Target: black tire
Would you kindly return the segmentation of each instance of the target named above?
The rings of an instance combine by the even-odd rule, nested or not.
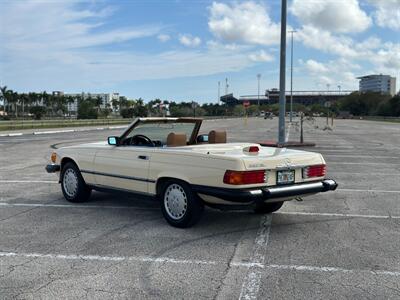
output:
[[[265,214],[274,212],[278,210],[282,207],[284,202],[283,201],[281,202],[263,203],[257,203],[254,209],[254,212],[258,214]]]
[[[61,184],[61,188],[64,196],[66,200],[70,202],[77,203],[84,202],[88,200],[91,194],[91,190],[86,184],[80,172],[78,167],[73,162],[68,162],[63,167],[60,178]]]
[[[175,227],[182,228],[187,228],[192,226],[200,220],[204,209],[204,205],[201,199],[193,192],[188,184],[179,180],[169,180],[163,184],[159,198],[160,199],[162,212],[164,217],[169,224]]]

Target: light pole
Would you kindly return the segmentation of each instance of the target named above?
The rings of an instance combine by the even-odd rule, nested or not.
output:
[[[258,99],[257,97],[258,101],[258,112],[260,112],[260,82],[261,74],[257,74],[258,84]]]
[[[290,99],[290,121],[292,124],[293,106],[293,33],[297,32],[298,31],[292,30],[288,32],[291,33],[291,76]]]
[[[228,89],[229,85],[228,82],[228,78],[226,78],[225,81],[225,95],[229,94],[228,93]]]
[[[279,129],[278,144],[282,146],[285,142],[285,115],[286,97],[285,88],[286,54],[286,29],[287,7],[287,0],[281,0],[281,30],[280,53],[280,69],[279,102]]]

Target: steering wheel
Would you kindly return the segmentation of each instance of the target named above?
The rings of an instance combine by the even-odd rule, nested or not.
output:
[[[138,134],[133,136],[130,139],[130,145],[145,145],[149,146],[154,147],[154,142],[148,137],[144,135]]]

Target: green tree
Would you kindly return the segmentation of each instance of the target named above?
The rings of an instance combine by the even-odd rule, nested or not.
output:
[[[31,106],[29,112],[34,115],[34,119],[39,120],[43,117],[42,116],[46,113],[46,108],[42,106]]]
[[[95,106],[95,103],[91,97],[90,96],[84,100],[81,96],[78,102],[78,107],[77,118],[80,119],[96,119],[98,118],[98,114],[97,110]]]

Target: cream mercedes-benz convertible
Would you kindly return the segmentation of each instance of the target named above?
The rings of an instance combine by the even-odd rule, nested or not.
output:
[[[92,190],[105,191],[117,190],[148,195],[159,199],[163,215],[169,224],[178,227],[189,227],[198,221],[205,205],[219,207],[249,205],[258,213],[270,213],[280,209],[284,201],[301,198],[305,196],[337,189],[337,183],[331,179],[325,179],[326,171],[326,164],[321,154],[282,148],[262,147],[258,144],[250,143],[227,143],[225,131],[212,130],[207,134],[198,134],[203,120],[192,118],[138,118],[119,136],[108,137],[108,141],[92,143],[60,148],[50,156],[52,163],[46,166],[48,173],[57,173],[64,197],[70,202],[83,202],[89,198]]]

